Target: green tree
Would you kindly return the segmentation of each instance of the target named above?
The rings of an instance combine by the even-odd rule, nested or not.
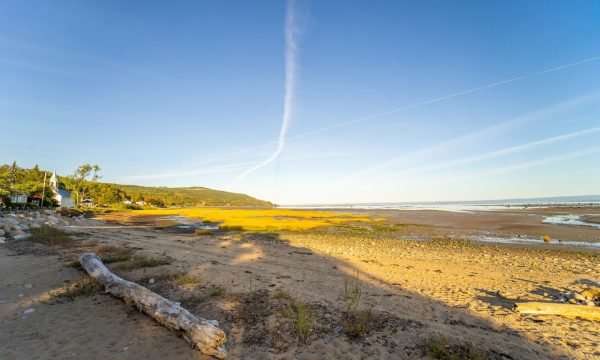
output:
[[[71,188],[70,189],[76,196],[76,203],[79,207],[81,201],[89,197],[92,187],[91,183],[95,182],[101,178],[98,172],[102,169],[96,164],[93,165],[89,164],[85,164],[78,167],[69,178],[67,186]]]

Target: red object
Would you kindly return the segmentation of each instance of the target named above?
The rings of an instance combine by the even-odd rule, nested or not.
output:
[[[29,197],[32,199],[42,199],[42,197],[38,195],[33,195]]]

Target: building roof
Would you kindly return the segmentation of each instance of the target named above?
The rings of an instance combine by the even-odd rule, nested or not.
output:
[[[70,196],[70,192],[64,189],[58,189],[57,192],[61,197],[69,198]]]

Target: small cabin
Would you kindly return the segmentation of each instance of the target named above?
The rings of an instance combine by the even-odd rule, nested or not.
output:
[[[90,199],[85,199],[81,201],[80,205],[83,207],[90,208],[95,207],[95,203]]]
[[[11,193],[9,197],[10,199],[11,204],[18,205],[27,203],[28,198],[27,194],[20,192],[13,192],[15,193]]]
[[[42,197],[38,195],[33,195],[28,198],[28,203],[32,205],[40,207],[42,203]]]

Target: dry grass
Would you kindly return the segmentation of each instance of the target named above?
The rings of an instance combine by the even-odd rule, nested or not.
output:
[[[215,234],[210,230],[204,229],[196,229],[194,233],[199,236],[207,236]]]

